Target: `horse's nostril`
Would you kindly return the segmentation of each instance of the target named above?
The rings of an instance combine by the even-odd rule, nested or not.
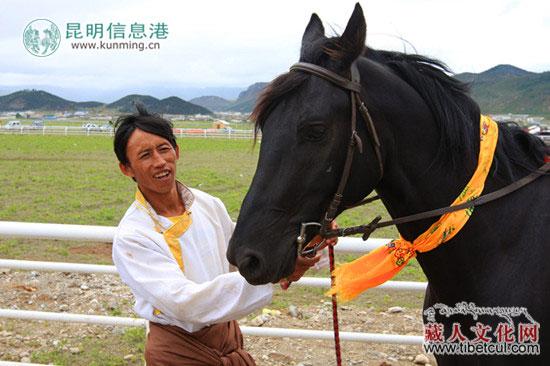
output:
[[[254,271],[255,269],[259,267],[260,261],[258,257],[253,255],[249,255],[243,259],[239,268],[246,268],[250,271]]]
[[[261,280],[261,279],[264,274],[262,269],[264,268],[262,259],[254,253],[247,253],[240,261],[238,264],[239,271],[247,280],[249,282],[254,284]]]

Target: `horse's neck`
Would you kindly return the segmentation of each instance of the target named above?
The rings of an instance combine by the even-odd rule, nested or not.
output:
[[[394,218],[413,214],[449,206],[460,194],[476,168],[476,164],[467,164],[457,169],[452,169],[444,167],[426,169],[431,159],[422,158],[434,153],[428,146],[437,146],[433,136],[422,141],[416,141],[413,134],[407,134],[409,140],[403,135],[400,141],[405,141],[406,146],[399,146],[397,150],[404,150],[414,157],[408,161],[403,161],[398,157],[394,157],[388,167],[385,176],[377,190],[390,214]],[[496,191],[512,183],[526,175],[529,170],[515,166],[509,160],[504,152],[510,144],[516,143],[510,137],[505,135],[499,137],[490,173],[485,182],[484,193]],[[435,218],[399,225],[398,229],[401,235],[411,242],[440,217]],[[523,161],[533,160],[526,152]],[[535,170],[539,166],[531,166],[530,170]],[[509,215],[515,215],[511,211]]]
[[[456,199],[470,178],[475,169],[475,165],[465,166],[460,169],[454,169],[444,166],[431,166],[439,143],[437,134],[423,132],[434,128],[434,126],[424,126],[420,125],[416,134],[406,131],[397,136],[399,146],[395,150],[400,151],[391,157],[383,179],[377,189],[387,210],[393,218],[405,216],[448,206]],[[412,241],[428,228],[438,217],[400,225],[397,229],[405,239]]]
[[[466,163],[463,169],[455,170],[446,166],[432,166],[439,152],[441,137],[439,131],[441,127],[434,119],[432,111],[419,92],[385,66],[370,60],[362,59],[361,68],[366,91],[365,101],[371,109],[371,115],[376,122],[384,157],[384,176],[376,188],[391,216],[395,218],[446,206],[452,203],[464,187],[475,169],[474,164]],[[430,226],[435,219],[411,223],[398,226],[399,231],[406,239],[411,240],[415,238]],[[365,139],[369,133],[363,125]],[[477,160],[464,157],[466,161]],[[369,176],[363,176],[363,180],[368,180]]]

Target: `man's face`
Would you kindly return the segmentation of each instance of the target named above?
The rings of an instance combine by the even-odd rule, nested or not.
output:
[[[179,147],[173,148],[169,141],[162,137],[137,129],[129,137],[126,152],[129,163],[125,165],[121,163],[118,165],[125,176],[134,177],[143,193],[153,193],[160,194],[167,193],[174,187],[176,176],[176,163],[179,158]]]

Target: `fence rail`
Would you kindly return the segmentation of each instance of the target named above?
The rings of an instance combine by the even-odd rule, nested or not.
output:
[[[15,128],[0,127],[0,134],[29,135],[56,135],[73,136],[77,135],[92,136],[113,136],[113,129],[100,127],[94,128],[87,128],[72,126],[45,126],[36,128],[31,126],[22,126]],[[189,128],[173,128],[174,134],[178,137],[213,138],[244,139],[252,139],[254,136],[254,130],[226,129],[211,129]]]
[[[0,236],[18,238],[39,239],[74,240],[79,241],[112,242],[116,231],[116,227],[108,226],[80,225],[66,224],[36,223],[5,221],[0,221]],[[388,243],[391,239],[381,238],[369,238],[366,242],[358,238],[340,238],[338,244],[335,248],[336,252],[357,253],[362,253],[371,251],[381,245]]]
[[[36,311],[4,309],[0,309],[0,318],[5,318],[31,320],[54,321],[103,325],[113,325],[135,327],[146,327],[146,319],[136,318],[80,314],[46,312]],[[261,327],[239,326],[244,335],[257,336],[284,337],[294,338],[332,340],[334,336],[333,331],[314,330],[283,328]],[[422,344],[423,336],[387,334],[348,332],[340,332],[340,339],[346,341],[377,343],[404,344]]]
[[[109,265],[57,262],[32,261],[22,260],[0,259],[0,268],[4,268],[16,270],[65,272],[78,273],[113,274],[119,274],[116,270],[115,266]],[[383,289],[403,291],[425,291],[427,284],[423,282],[403,281],[388,281],[376,288]],[[326,278],[304,277],[294,283],[295,285],[315,287],[330,288],[330,279]]]
[[[0,221],[0,237],[36,239],[73,240],[77,241],[112,242],[116,231],[116,227],[106,226],[78,225]],[[0,267],[15,269],[91,273],[106,273],[117,274],[114,266],[72,263],[47,262],[0,259]],[[363,253],[368,252],[388,242],[391,239],[379,238],[370,238],[365,242],[358,238],[341,238],[335,248],[337,253]],[[427,282],[395,281],[389,281],[377,287],[383,289],[413,291],[424,291],[427,286]],[[303,286],[329,287],[330,279],[305,277],[296,283]]]

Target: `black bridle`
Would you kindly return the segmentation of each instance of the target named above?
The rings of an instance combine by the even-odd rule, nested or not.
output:
[[[367,240],[374,230],[383,227],[402,224],[443,215],[447,213],[481,205],[509,194],[533,181],[539,177],[548,173],[550,169],[550,162],[546,160],[541,167],[527,176],[499,190],[483,195],[463,204],[441,208],[386,221],[380,222],[382,216],[378,216],[368,224],[345,228],[330,230],[330,224],[334,220],[343,198],[343,193],[350,175],[353,159],[356,149],[361,153],[363,152],[363,143],[357,132],[357,109],[359,109],[368,130],[377,160],[380,174],[379,181],[383,178],[384,170],[380,140],[373,121],[365,104],[361,98],[362,87],[360,83],[360,75],[356,63],[352,63],[350,70],[350,79],[345,78],[323,67],[311,63],[299,62],[290,67],[290,71],[299,71],[308,73],[324,79],[349,92],[351,104],[351,135],[348,145],[347,154],[341,178],[335,194],[321,222],[306,222],[301,224],[300,233],[297,239],[298,255],[307,256],[314,256],[318,249],[322,247],[326,238],[362,234],[363,240]],[[319,227],[319,234],[323,240],[310,246],[304,247],[307,235],[306,231],[309,226]],[[379,199],[379,196],[365,199],[347,208],[357,207]]]
[[[313,247],[305,249],[303,246],[306,240],[306,229],[310,226],[318,226],[321,237],[326,238],[334,236],[329,229],[329,225],[335,218],[338,209],[343,198],[343,193],[350,175],[354,156],[356,149],[361,153],[363,152],[363,143],[357,132],[357,105],[367,125],[379,166],[380,179],[382,178],[384,171],[380,144],[380,140],[371,117],[365,104],[361,98],[362,87],[360,83],[360,75],[355,61],[351,66],[350,71],[351,79],[347,79],[325,68],[311,63],[300,62],[290,66],[290,71],[300,71],[309,73],[326,80],[345,90],[349,91],[351,104],[351,134],[348,146],[346,158],[343,171],[336,191],[324,216],[321,223],[313,222],[301,223],[300,234],[297,239],[298,247],[298,253],[301,255],[310,256],[315,254],[318,248],[324,244],[324,241],[319,242]]]

